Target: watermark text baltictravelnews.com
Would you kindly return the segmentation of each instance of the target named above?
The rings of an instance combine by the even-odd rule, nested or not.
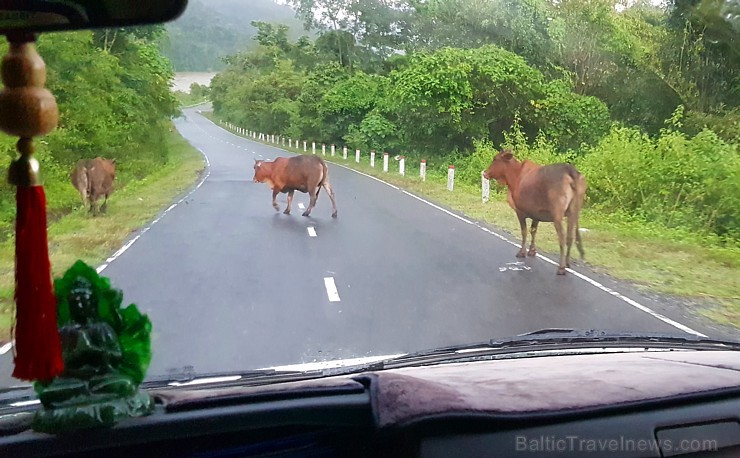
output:
[[[629,438],[622,436],[618,438],[591,438],[574,435],[561,436],[545,435],[531,437],[520,435],[515,437],[515,451],[527,452],[613,452],[617,453],[626,452],[663,451],[663,453],[670,452],[694,452],[717,451],[717,441],[709,439],[684,439],[676,441],[668,439],[660,440],[653,438]]]

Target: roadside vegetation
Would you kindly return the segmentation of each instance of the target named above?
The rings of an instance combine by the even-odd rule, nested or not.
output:
[[[208,101],[208,87],[196,83],[192,83],[189,89],[189,92],[181,91],[175,91],[174,93],[180,107],[188,107],[204,103]]]

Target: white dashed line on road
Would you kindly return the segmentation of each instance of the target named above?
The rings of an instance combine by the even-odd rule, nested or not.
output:
[[[327,292],[328,297],[330,302],[340,302],[340,299],[335,282],[333,277],[324,277],[324,281]]]
[[[307,231],[310,237],[317,237],[317,235],[316,231],[314,227],[309,227],[308,226]]]
[[[304,210],[305,210],[305,205],[302,203],[298,203],[298,205],[299,209]]]

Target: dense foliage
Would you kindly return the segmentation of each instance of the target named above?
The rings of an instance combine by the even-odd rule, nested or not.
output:
[[[738,145],[740,141],[740,25],[733,15],[713,15],[717,3],[685,0],[662,8],[647,2],[620,3],[610,0],[348,0],[292,0],[298,16],[320,36],[315,40],[290,41],[287,26],[259,23],[254,48],[228,58],[229,67],[213,79],[211,95],[217,116],[251,129],[326,143],[348,144],[352,148],[384,150],[428,159],[433,172],[454,160],[460,178],[475,184],[492,156],[494,146],[513,145],[519,154],[543,162],[575,160],[589,177],[591,207],[740,239],[740,176]]]
[[[49,135],[36,141],[37,156],[41,162],[51,219],[80,205],[79,196],[68,180],[71,169],[79,159],[100,156],[117,159],[117,182],[119,187],[130,181],[143,178],[169,159],[164,133],[170,128],[170,119],[177,111],[177,103],[169,88],[173,73],[170,63],[158,51],[157,42],[165,31],[160,26],[124,29],[40,35],[37,49],[47,65],[47,86],[55,96],[60,110],[59,127]],[[9,233],[15,213],[14,190],[2,180],[0,187],[0,236],[5,237]],[[9,161],[15,156],[15,139],[2,134],[0,144],[6,159],[0,166],[0,174],[5,175]],[[7,43],[0,44],[0,53],[6,53]]]

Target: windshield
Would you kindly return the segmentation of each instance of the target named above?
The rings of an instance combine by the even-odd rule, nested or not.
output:
[[[150,318],[152,358],[146,379],[172,379],[274,368],[303,370],[352,364],[438,348],[508,338],[543,329],[597,330],[740,340],[740,5],[737,1],[490,0],[191,0],[181,18],[164,25],[40,35],[37,47],[47,66],[47,84],[61,109],[58,129],[35,141],[48,201],[50,258],[55,279],[81,259],[123,292],[123,306],[133,303]],[[3,181],[0,191],[0,388],[26,383],[12,378],[13,362],[15,189]],[[0,149],[13,158],[17,138],[1,135]]]

